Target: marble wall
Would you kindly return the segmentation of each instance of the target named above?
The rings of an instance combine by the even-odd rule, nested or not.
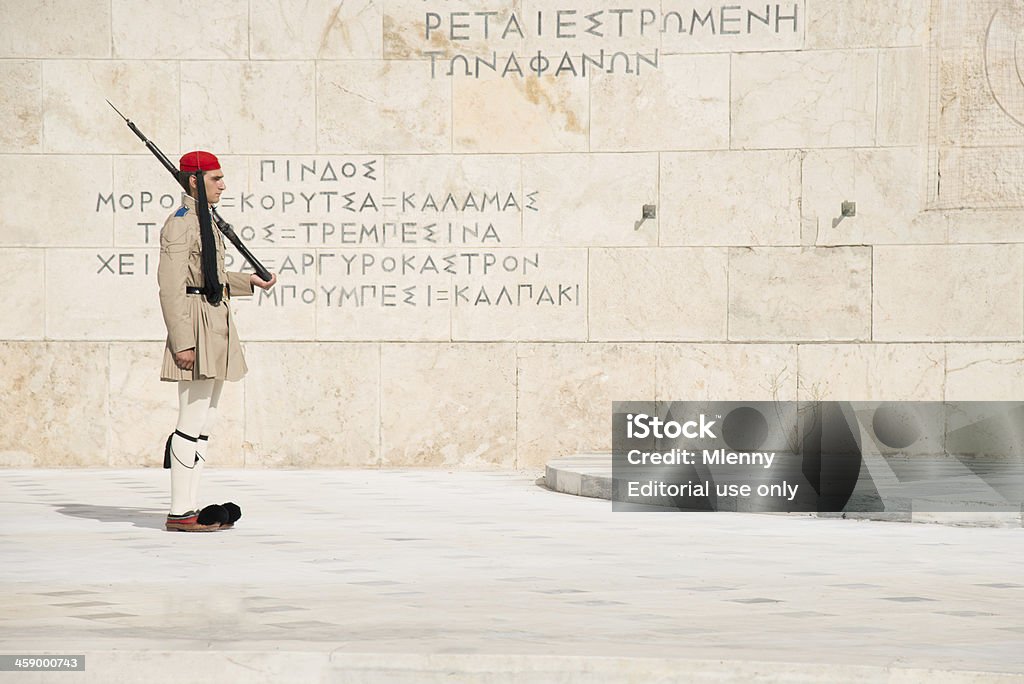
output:
[[[274,293],[233,302],[251,373],[225,392],[211,463],[247,467],[410,466],[537,469],[556,455],[609,448],[612,400],[693,399],[1003,400],[1024,397],[1024,145],[1024,86],[1004,79],[1006,41],[1024,30],[1024,21],[1002,0],[900,0],[695,3],[577,0],[238,0],[149,3],[138,0],[45,0],[29,5],[0,0],[0,265],[5,308],[0,318],[0,466],[157,466],[176,412],[174,387],[157,379],[164,332],[155,280],[160,225],[179,203],[173,182],[106,103],[108,98],[172,158],[200,146],[221,156],[228,189],[219,207],[262,261],[281,276]]]

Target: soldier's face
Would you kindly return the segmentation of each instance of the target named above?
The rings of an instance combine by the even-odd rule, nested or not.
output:
[[[205,186],[208,202],[215,205],[219,200],[226,187],[222,170],[218,169],[212,171],[208,171],[204,173]]]

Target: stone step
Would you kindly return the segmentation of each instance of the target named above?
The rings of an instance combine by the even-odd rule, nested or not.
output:
[[[546,487],[557,492],[579,496],[611,500],[613,472],[611,452],[591,452],[556,458],[547,463],[543,480]],[[896,511],[852,510],[857,506],[857,501],[851,500],[851,510],[836,513],[832,512],[811,514],[823,518],[863,519],[896,522],[914,522],[977,527],[1024,527],[1024,511]],[[805,513],[794,513],[794,515],[808,515]]]

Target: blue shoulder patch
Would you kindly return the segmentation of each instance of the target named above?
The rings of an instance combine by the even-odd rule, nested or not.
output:
[[[176,217],[184,217],[187,212],[189,207],[183,206],[178,209],[178,211],[173,215]]]

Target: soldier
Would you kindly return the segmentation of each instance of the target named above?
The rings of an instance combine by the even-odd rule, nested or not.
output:
[[[224,381],[238,381],[247,370],[228,299],[237,296],[252,296],[254,286],[269,290],[277,281],[275,274],[268,283],[254,274],[225,271],[223,235],[213,229],[209,205],[216,205],[226,187],[218,159],[210,152],[196,151],[183,154],[179,163],[182,185],[188,184],[190,192],[182,195],[182,204],[166,222],[160,234],[161,249],[158,270],[159,297],[168,334],[161,370],[161,380],[178,382],[179,412],[176,428],[165,444],[164,467],[171,469],[171,503],[165,529],[183,531],[212,531],[231,527],[242,513],[235,503],[198,507],[199,483]]]

